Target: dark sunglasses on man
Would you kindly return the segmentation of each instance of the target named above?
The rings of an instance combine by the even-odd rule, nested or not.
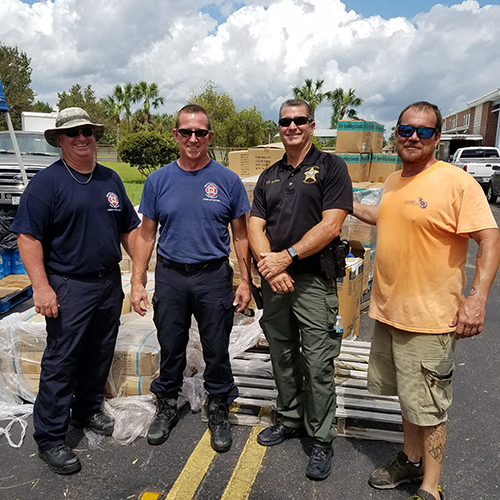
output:
[[[312,120],[309,119],[305,116],[297,116],[299,117],[289,118],[281,118],[278,122],[280,126],[285,127],[289,127],[293,121],[294,124],[298,126],[304,125]]]
[[[431,138],[434,134],[438,132],[438,129],[429,127],[415,127],[408,125],[399,125],[397,129],[399,136],[407,138],[412,136],[415,131],[417,134],[418,138],[425,139]]]
[[[94,135],[94,129],[90,128],[85,128],[83,129],[69,129],[64,132],[65,135],[70,138],[74,138],[79,137],[80,133],[85,137],[90,137]]]
[[[194,133],[197,138],[206,137],[209,133],[211,131],[204,129],[191,130],[189,129],[177,129],[177,132],[183,137],[190,138]]]

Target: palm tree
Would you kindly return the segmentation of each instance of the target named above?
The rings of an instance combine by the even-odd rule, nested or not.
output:
[[[133,89],[133,100],[135,101],[144,100],[143,107],[144,111],[145,125],[146,132],[148,130],[148,126],[150,119],[150,108],[152,107],[156,109],[161,105],[159,104],[164,104],[164,98],[159,95],[159,88],[157,84],[153,83],[150,85],[143,81],[135,85]]]
[[[102,99],[101,103],[103,107],[105,115],[109,117],[114,118],[116,123],[116,143],[118,144],[120,141],[120,117],[123,107],[122,103],[119,101],[114,93],[113,95],[109,95],[106,99]]]
[[[299,99],[306,101],[309,105],[313,113],[313,118],[314,116],[315,110],[322,102],[325,98],[327,96],[328,92],[325,93],[321,92],[322,87],[324,83],[324,80],[318,80],[313,84],[313,79],[306,79],[305,84],[300,87],[293,87],[294,98]]]
[[[130,121],[132,114],[130,109],[131,105],[134,101],[134,93],[133,91],[134,87],[132,83],[126,83],[123,87],[123,89],[120,85],[116,85],[114,91],[114,95],[118,101],[122,103],[122,109],[124,113],[124,118],[126,119],[127,129],[127,133],[130,133]]]
[[[265,136],[265,140],[267,144],[270,144],[274,142],[274,139],[278,133],[278,128],[276,124],[273,120],[266,120],[263,124],[264,132]]]
[[[331,120],[331,128],[333,129],[337,128],[338,122],[343,119],[345,115],[351,118],[356,117],[356,108],[362,105],[363,100],[355,95],[356,89],[350,89],[347,93],[340,87],[332,91],[326,93],[326,97],[331,103],[333,112]]]

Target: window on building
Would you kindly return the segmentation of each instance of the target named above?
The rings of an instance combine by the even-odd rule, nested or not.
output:
[[[465,116],[464,114],[463,121],[463,126],[464,126],[468,127],[470,123],[470,114],[466,114]]]

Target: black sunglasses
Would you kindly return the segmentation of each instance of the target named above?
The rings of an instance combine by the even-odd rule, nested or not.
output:
[[[399,125],[397,131],[398,129],[398,133],[401,137],[405,137],[407,138],[412,136],[415,131],[416,131],[418,138],[425,139],[431,138],[434,134],[438,132],[438,128],[424,127],[415,127],[408,125]]]
[[[65,135],[70,138],[74,138],[79,137],[80,133],[85,137],[90,137],[94,135],[94,130],[91,128],[86,128],[84,129],[69,129],[64,132]]]
[[[280,126],[285,127],[289,127],[293,121],[297,126],[299,126],[304,125],[312,120],[309,119],[305,116],[298,116],[300,117],[288,118],[281,118],[278,122]]]
[[[206,137],[209,133],[211,131],[204,129],[191,130],[189,129],[177,129],[177,131],[182,137],[190,138],[194,133],[197,138],[203,137]]]

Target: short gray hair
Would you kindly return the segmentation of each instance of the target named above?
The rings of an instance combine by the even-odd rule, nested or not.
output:
[[[314,114],[310,106],[306,101],[299,99],[290,99],[282,103],[279,113],[279,118],[281,118],[282,112],[282,110],[286,107],[294,107],[305,106],[307,111],[306,113],[308,118],[311,122],[314,121]]]

